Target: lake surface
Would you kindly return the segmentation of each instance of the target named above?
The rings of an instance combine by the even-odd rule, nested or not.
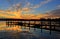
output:
[[[49,30],[42,29],[42,31],[41,33],[41,29],[40,29],[34,28],[36,29],[32,28],[29,29],[29,27],[22,27],[17,25],[13,26],[15,25],[9,27],[5,25],[7,24],[6,23],[1,21],[0,24],[0,39],[60,39],[60,32],[55,31],[51,31],[51,35]]]

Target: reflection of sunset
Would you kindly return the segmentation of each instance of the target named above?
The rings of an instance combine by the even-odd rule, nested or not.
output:
[[[17,26],[15,27],[6,28],[5,30],[9,30],[8,31],[10,30],[13,31],[11,30],[16,31],[23,31],[20,29],[22,28]]]
[[[17,26],[13,27],[13,26],[7,28],[6,26],[4,27],[5,26],[1,27],[0,28],[0,32],[1,30],[12,31],[18,31],[18,32],[22,31],[21,27]]]
[[[15,25],[16,26],[13,25],[9,27],[7,26],[5,22],[0,22],[0,32],[1,30],[12,31],[22,31],[21,26]],[[13,26],[14,26],[14,27],[13,28]]]

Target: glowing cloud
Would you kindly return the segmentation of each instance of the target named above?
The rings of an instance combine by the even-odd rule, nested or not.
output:
[[[13,11],[6,11],[2,10],[1,12],[0,10],[0,18],[3,18],[1,17],[6,18],[21,18],[21,13],[20,15],[21,11],[15,12],[17,11],[11,12]]]

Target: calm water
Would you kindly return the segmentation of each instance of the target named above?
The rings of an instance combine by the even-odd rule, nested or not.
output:
[[[43,29],[41,33],[41,29],[35,29],[34,31],[34,28],[30,28],[29,30],[29,27],[23,27],[21,28],[20,26],[16,25],[15,26],[13,25],[10,27],[6,26],[6,23],[4,22],[0,22],[0,39],[60,39],[60,32],[54,31],[53,30],[50,36],[50,31],[49,30],[45,30]]]

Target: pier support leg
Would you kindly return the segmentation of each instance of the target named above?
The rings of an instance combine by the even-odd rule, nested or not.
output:
[[[29,31],[30,29],[30,20],[29,22]]]
[[[51,28],[52,28],[51,24],[51,20],[49,21],[50,23],[50,36],[51,34]]]
[[[42,29],[43,21],[41,21],[41,31],[42,33]]]

